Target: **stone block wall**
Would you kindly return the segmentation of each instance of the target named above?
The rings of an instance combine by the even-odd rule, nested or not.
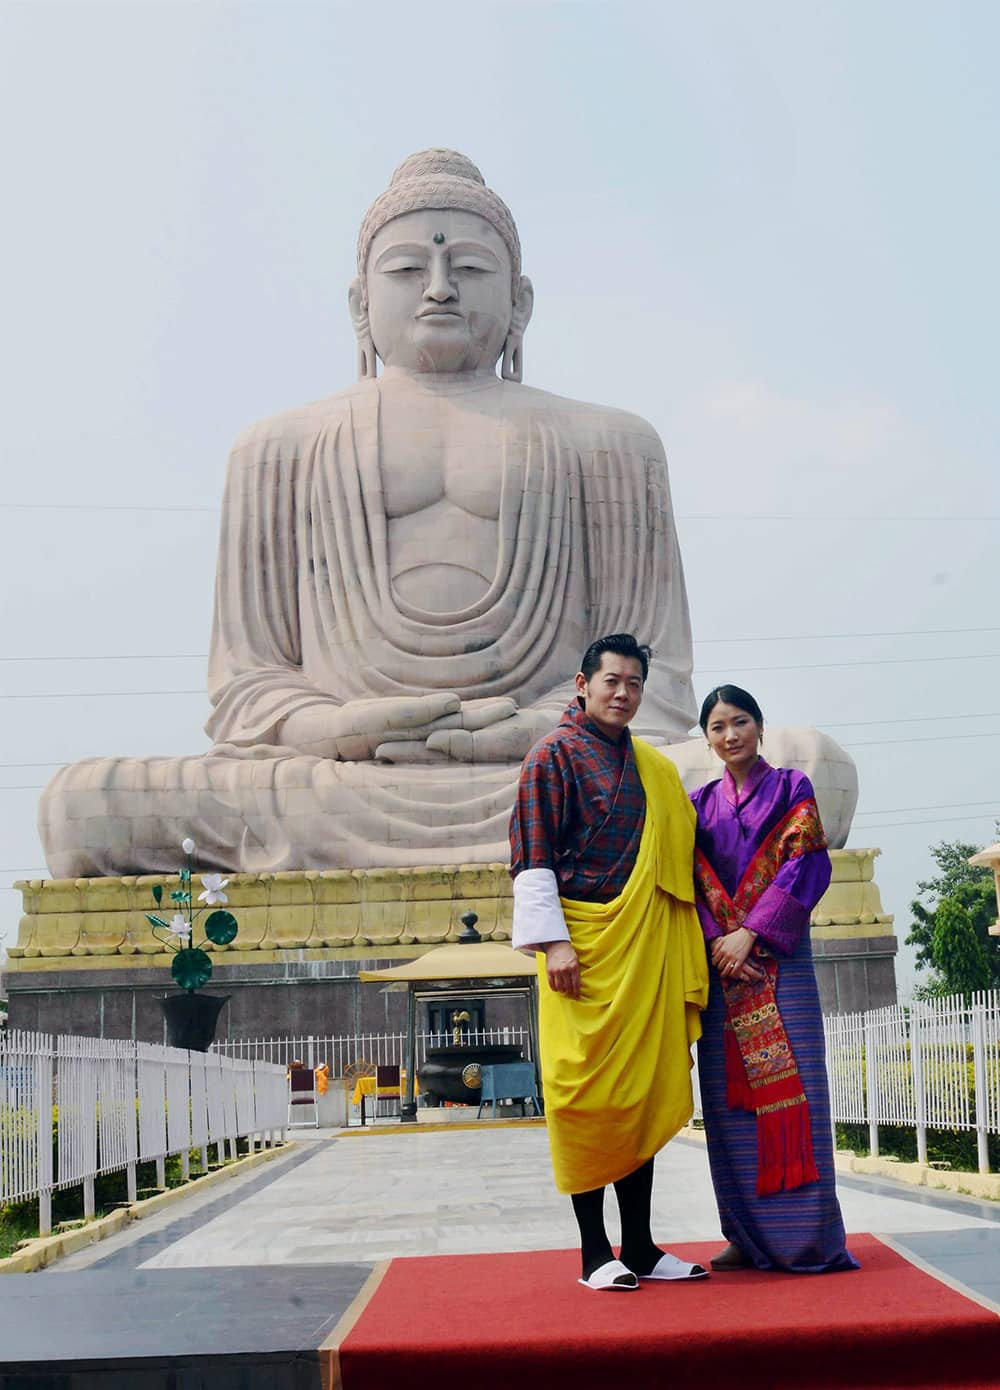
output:
[[[413,958],[460,935],[462,913],[474,909],[483,939],[509,940],[513,893],[505,864],[445,867],[232,875],[226,892],[240,931],[230,947],[207,945],[215,965],[209,991],[231,996],[220,1017],[219,1037],[320,1036],[403,1030],[405,995],[359,983],[358,972]],[[154,909],[152,886],[162,884],[166,902],[179,881],[175,876],[149,875],[109,879],[35,880],[21,884],[25,910],[7,974],[11,1027],[160,1041],[164,1031],[158,998],[175,989],[169,973],[172,955],[153,935],[145,914]],[[850,1012],[895,1002],[893,917],[883,912],[873,868],[878,849],[833,850],[833,882],[812,916],[812,937],[822,1004],[825,1012]],[[517,1003],[499,998],[489,1003],[488,1026],[523,1023]]]

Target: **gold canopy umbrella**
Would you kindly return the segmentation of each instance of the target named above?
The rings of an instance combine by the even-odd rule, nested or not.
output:
[[[381,970],[360,972],[359,979],[364,982],[428,982],[482,979],[509,979],[536,976],[536,964],[532,958],[505,945],[492,942],[471,944],[451,943],[433,949],[409,962]]]

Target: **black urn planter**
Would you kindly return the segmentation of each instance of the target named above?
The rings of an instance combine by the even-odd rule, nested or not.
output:
[[[213,1041],[220,1011],[231,996],[225,996],[179,991],[173,994],[161,997],[159,1001],[165,1017],[167,1046],[193,1051],[206,1052]]]

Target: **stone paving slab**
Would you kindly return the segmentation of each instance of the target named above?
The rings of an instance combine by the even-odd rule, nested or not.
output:
[[[245,1269],[91,1270],[63,1276],[43,1322],[38,1322],[40,1282],[38,1275],[11,1275],[4,1281],[0,1303],[0,1346],[5,1362],[103,1362],[125,1358],[161,1360],[180,1354],[191,1356],[290,1353],[319,1348],[357,1294],[371,1270],[371,1265],[341,1263],[327,1268],[286,1266],[268,1269],[266,1277],[248,1278]],[[54,1293],[54,1286],[46,1280],[47,1292]]]
[[[570,1202],[554,1190],[545,1130],[499,1125],[487,1129],[421,1132],[415,1128],[363,1137],[314,1133],[262,1169],[237,1176],[223,1189],[192,1197],[38,1274],[4,1277],[0,1321],[0,1373],[8,1370],[15,1346],[21,1363],[52,1366],[68,1350],[81,1367],[88,1358],[129,1357],[144,1348],[151,1358],[200,1352],[259,1352],[260,1370],[232,1384],[264,1390],[309,1390],[316,1369],[310,1361],[294,1363],[292,1343],[316,1349],[377,1261],[395,1256],[574,1248],[577,1237]],[[889,1235],[897,1246],[989,1299],[1000,1300],[1000,1207],[973,1198],[938,1193],[879,1178],[840,1174],[838,1183],[847,1229]],[[720,1238],[704,1142],[680,1136],[657,1159],[653,1214],[654,1235],[663,1243]],[[52,1381],[52,1390],[90,1390],[75,1374],[63,1384]],[[609,1194],[609,1229],[616,1229],[617,1207]],[[202,1381],[179,1379],[173,1390],[200,1387]],[[26,1381],[31,1390],[50,1390],[35,1379]],[[205,1309],[207,1320],[191,1342]]]
[[[159,1268],[217,1264],[326,1263],[341,1260],[379,1260],[396,1256],[564,1248],[576,1245],[577,1232],[569,1201],[553,1189],[546,1133],[506,1131],[385,1135],[326,1144],[291,1173],[263,1187],[255,1200],[252,1231],[239,1207],[231,1207],[151,1255],[145,1265]],[[720,1234],[704,1144],[677,1138],[657,1159],[653,1212],[653,1233],[663,1241],[714,1239]],[[925,1192],[853,1177],[842,1181],[841,1194],[848,1229],[881,1231],[942,1230],[988,1222],[979,1203],[970,1209],[952,1196],[952,1208],[907,1200],[912,1196],[931,1197]],[[607,1202],[609,1227],[616,1230],[618,1209],[610,1192]],[[294,1193],[301,1213],[289,1221],[287,1208]]]
[[[301,1138],[292,1155],[238,1181],[213,1201],[185,1204],[175,1217],[146,1222],[60,1263],[44,1277],[96,1267],[200,1268],[371,1261],[403,1255],[562,1248],[576,1244],[576,1230],[569,1202],[553,1189],[545,1131],[499,1127],[488,1130],[422,1133],[411,1130],[362,1138]],[[981,1201],[914,1188],[877,1178],[840,1175],[840,1194],[848,1229],[891,1233],[947,1231],[965,1227],[993,1228],[1000,1220],[1000,1209]],[[663,1241],[718,1238],[718,1221],[703,1143],[678,1137],[657,1159],[653,1230]],[[609,1195],[609,1226],[614,1228],[617,1208]]]

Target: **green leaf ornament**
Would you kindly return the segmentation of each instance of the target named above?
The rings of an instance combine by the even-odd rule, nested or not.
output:
[[[204,931],[209,940],[218,945],[228,945],[236,937],[238,929],[237,919],[230,913],[222,910],[216,910],[210,914],[204,923]]]
[[[174,981],[183,989],[191,993],[207,983],[212,973],[212,963],[207,953],[200,949],[188,947],[180,950],[175,954],[171,967],[171,973]]]

